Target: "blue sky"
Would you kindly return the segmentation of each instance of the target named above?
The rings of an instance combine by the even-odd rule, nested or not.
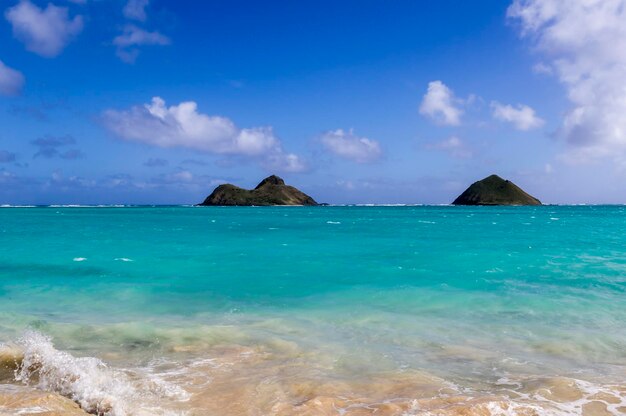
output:
[[[51,0],[1,0],[0,18],[0,204],[158,204],[199,202],[218,184],[226,181],[249,187],[273,172],[325,203],[448,203],[474,181],[493,173],[509,178],[546,203],[626,203],[626,127],[626,4],[621,0],[584,0],[566,5],[557,0],[457,1],[281,1]]]

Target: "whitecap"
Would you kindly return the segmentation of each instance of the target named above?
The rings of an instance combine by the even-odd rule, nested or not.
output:
[[[22,337],[14,343],[23,351],[22,363],[15,372],[15,380],[42,390],[54,392],[73,400],[86,412],[114,416],[125,416],[143,414],[142,409],[148,409],[153,399],[160,397],[165,397],[176,400],[187,400],[190,396],[182,388],[162,380],[153,380],[151,385],[136,386],[133,378],[125,371],[112,368],[97,358],[91,357],[75,357],[70,354],[55,348],[50,337],[35,331],[26,331]],[[173,414],[158,410],[147,414]]]
[[[328,221],[325,223],[330,224],[341,224],[341,222],[335,221]]]
[[[128,262],[132,262],[135,261],[129,258],[122,257],[120,258],[116,258],[113,260],[117,261]]]
[[[81,257],[77,257],[73,258],[73,261],[76,262],[82,262],[87,260],[87,258]]]

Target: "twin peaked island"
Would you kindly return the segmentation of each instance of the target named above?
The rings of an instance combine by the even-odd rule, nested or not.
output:
[[[319,204],[312,198],[294,187],[286,185],[283,179],[277,176],[273,175],[261,181],[254,190],[247,190],[231,184],[226,184],[220,185],[199,205],[204,206],[264,206],[287,205],[298,205],[315,206]]]
[[[285,184],[284,180],[277,176],[273,175],[260,182],[254,190],[247,190],[231,184],[219,185],[199,206],[262,206],[295,205],[313,206],[320,205],[312,198],[294,187]],[[503,179],[496,175],[491,175],[485,179],[475,182],[453,201],[452,205],[541,205],[540,201],[533,197],[511,182]]]

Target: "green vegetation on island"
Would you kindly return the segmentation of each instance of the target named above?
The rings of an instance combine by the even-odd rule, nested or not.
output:
[[[292,186],[286,185],[283,179],[275,175],[266,178],[258,184],[256,188],[252,190],[244,189],[231,184],[227,184],[219,185],[199,206],[263,206],[286,205],[302,205],[313,206],[318,205],[314,199]]]
[[[541,202],[536,198],[530,195],[513,183],[494,174],[488,177],[474,183],[468,188],[458,197],[454,200],[453,205],[541,205]]]

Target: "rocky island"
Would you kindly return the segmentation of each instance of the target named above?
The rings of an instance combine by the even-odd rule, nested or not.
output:
[[[275,175],[266,178],[262,181],[252,190],[244,189],[231,184],[227,184],[219,185],[203,202],[197,205],[204,206],[264,206],[287,205],[298,205],[315,206],[319,204],[311,197],[292,186],[286,185],[283,179]]]
[[[510,181],[502,178],[495,174],[474,183],[468,188],[458,197],[454,200],[453,205],[541,205],[540,201],[527,193]]]

